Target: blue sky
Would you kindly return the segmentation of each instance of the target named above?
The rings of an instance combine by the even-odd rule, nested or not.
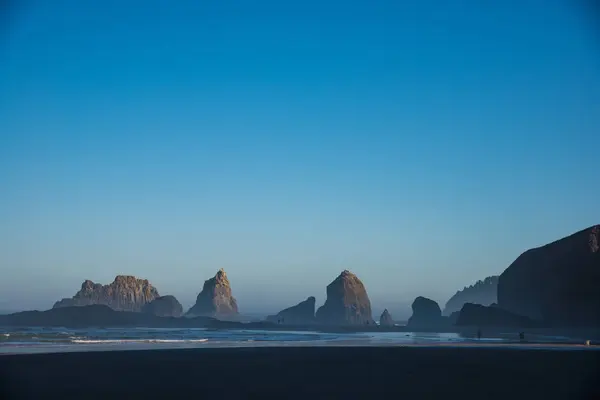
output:
[[[365,283],[375,307],[398,309],[420,294],[444,303],[452,293],[476,280],[500,272],[525,249],[546,243],[599,222],[598,152],[600,147],[600,67],[597,36],[585,11],[566,1],[310,1],[38,1],[12,9],[0,46],[0,308],[47,308],[58,298],[73,295],[85,278],[108,284],[116,274],[131,274],[150,279],[163,294],[174,294],[188,307],[206,279],[224,266],[243,311],[279,309],[313,295],[322,303],[326,285],[344,268],[352,269]]]

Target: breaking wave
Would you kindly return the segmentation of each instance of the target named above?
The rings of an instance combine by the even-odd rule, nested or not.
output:
[[[75,339],[71,340],[71,343],[78,344],[122,344],[145,343],[169,343],[173,344],[186,343],[200,343],[207,342],[209,339],[204,338],[202,339],[137,339],[109,339],[99,340],[79,339]]]

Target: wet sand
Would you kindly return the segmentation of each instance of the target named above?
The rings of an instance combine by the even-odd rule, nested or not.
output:
[[[412,347],[296,347],[218,348],[174,350],[154,350],[37,354],[0,356],[1,398],[14,399],[71,398],[86,399],[107,398],[152,399],[207,398],[240,399],[249,398],[354,399],[451,399],[600,399],[600,382],[595,382],[600,374],[600,351],[588,350],[576,351],[487,347],[458,347],[454,346]]]

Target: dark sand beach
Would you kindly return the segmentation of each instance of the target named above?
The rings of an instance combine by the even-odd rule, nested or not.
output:
[[[590,399],[599,398],[600,350],[558,350],[451,347],[299,347],[225,348],[174,350],[123,351],[13,355],[0,356],[0,374],[2,381],[3,398],[33,399],[160,398],[166,399],[193,398],[235,398],[370,399],[386,398],[395,399]]]

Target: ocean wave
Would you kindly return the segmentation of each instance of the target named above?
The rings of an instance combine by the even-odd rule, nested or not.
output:
[[[121,344],[144,343],[155,343],[176,344],[199,343],[207,342],[209,340],[205,338],[201,339],[75,339],[71,340],[71,343],[78,344]]]

